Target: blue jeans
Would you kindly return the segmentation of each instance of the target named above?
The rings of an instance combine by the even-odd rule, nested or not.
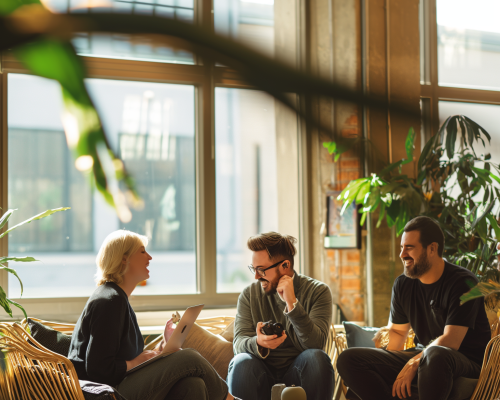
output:
[[[235,356],[229,365],[227,381],[230,393],[244,400],[271,400],[271,389],[274,384],[283,383],[289,386],[293,385],[300,386],[305,390],[308,400],[331,400],[334,392],[334,371],[330,359],[326,353],[321,350],[311,349],[304,351],[294,360],[290,366],[282,370],[276,370],[268,367],[266,361],[248,353],[242,353]]]

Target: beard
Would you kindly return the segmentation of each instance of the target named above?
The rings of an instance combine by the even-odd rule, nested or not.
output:
[[[268,284],[266,288],[263,288],[264,291],[267,296],[270,296],[275,294],[276,292],[277,294],[277,287],[279,283],[280,276],[274,281],[270,281],[263,278],[259,278],[259,281],[262,282],[267,282]]]
[[[426,252],[423,252],[420,256],[416,261],[414,260],[413,266],[407,267],[404,262],[406,260],[411,258],[402,259],[404,267],[404,275],[410,278],[415,279],[419,278],[431,269],[431,264],[428,259]]]

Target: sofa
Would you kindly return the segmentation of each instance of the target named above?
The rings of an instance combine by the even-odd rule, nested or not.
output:
[[[0,323],[0,394],[0,398],[12,400],[24,399],[99,400],[127,400],[112,387],[85,381],[79,381],[72,363],[66,357],[74,325],[43,321],[30,317],[20,323]],[[229,363],[233,356],[232,342],[234,337],[234,317],[221,317],[198,319],[184,342],[183,348],[194,348],[212,364],[222,378],[226,380]],[[337,334],[332,324],[324,349],[335,366],[338,355],[346,346],[345,334]],[[339,399],[343,390],[341,384],[340,376],[336,373],[335,400]],[[152,349],[162,337],[161,335],[152,340],[146,337],[145,350]]]

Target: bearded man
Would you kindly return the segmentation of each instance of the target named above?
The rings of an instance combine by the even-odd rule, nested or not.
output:
[[[400,257],[404,266],[404,273],[395,280],[393,287],[389,323],[389,342],[387,349],[353,348],[345,350],[338,359],[337,368],[346,385],[362,400],[391,400],[397,397],[408,398],[417,392],[418,398],[428,400],[448,400],[455,379],[462,377],[478,379],[480,372],[484,353],[491,335],[482,297],[460,305],[460,297],[479,281],[474,274],[464,268],[451,264],[443,259],[444,235],[438,223],[429,217],[420,216],[407,223],[402,236]],[[402,351],[411,326],[414,331],[416,348]]]
[[[332,296],[329,288],[326,284],[300,274],[294,271],[295,238],[274,232],[270,232],[251,237],[246,244],[252,252],[252,263],[249,267],[256,280],[239,295],[235,324],[234,351],[235,355],[229,366],[227,382],[232,394],[246,400],[270,400],[272,385],[279,383],[300,386],[306,391],[307,399],[320,400],[332,399],[334,388],[334,371],[329,357],[323,350],[328,336],[332,315]],[[268,335],[261,332],[262,327],[267,320],[282,324],[285,330],[282,336]]]

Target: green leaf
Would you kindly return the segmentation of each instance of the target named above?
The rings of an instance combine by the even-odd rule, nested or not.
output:
[[[7,301],[11,304],[19,308],[23,313],[25,318],[28,318],[27,314],[24,308],[18,303],[12,300],[7,298]],[[29,327],[27,327],[28,333],[31,333],[29,329]]]
[[[489,296],[500,293],[500,283],[490,280],[487,282],[480,282],[474,287],[466,293],[460,297],[461,302],[460,304],[462,305],[468,301],[483,297]]]
[[[11,13],[21,6],[28,4],[41,4],[39,0],[1,0],[0,3],[0,15],[6,15]]]
[[[336,149],[336,142],[332,142],[334,141],[330,142],[323,142],[323,147],[327,149],[330,155],[334,153],[335,153]]]
[[[414,142],[415,138],[415,132],[412,126],[410,128],[406,139],[405,146],[407,156],[407,160],[406,163],[413,161]]]
[[[23,293],[23,284],[20,278],[15,270],[4,265],[0,264],[0,270],[4,270],[14,275],[18,280],[20,284],[21,288],[21,297]]]
[[[492,214],[488,214],[487,217],[492,227],[496,237],[497,241],[500,241],[500,228],[496,219]]]
[[[4,257],[0,258],[0,264],[11,261],[18,262],[28,262],[39,261],[32,257]]]
[[[447,126],[446,148],[448,158],[451,160],[453,157],[456,143],[457,135],[457,126],[456,117],[452,117],[449,124]]]
[[[7,300],[7,296],[5,292],[1,286],[0,287],[0,305],[11,318],[12,318],[12,310],[10,306],[10,304]]]
[[[0,233],[0,238],[1,238],[7,234],[15,229],[16,229],[21,226],[31,222],[37,220],[44,218],[53,214],[60,211],[64,211],[70,209],[70,207],[62,207],[62,208],[47,210],[41,213],[22,222],[9,229],[1,234]]]
[[[480,132],[482,131],[483,133],[486,137],[489,143],[490,141],[491,143],[491,135],[481,126],[471,119],[465,116],[462,117],[472,126]]]
[[[368,181],[361,185],[361,186],[356,196],[356,203],[359,204],[363,202],[365,197],[369,192],[371,185],[372,184]]]
[[[6,223],[7,223],[10,217],[17,209],[9,209],[8,211],[4,213],[0,219],[0,229],[2,229]]]
[[[491,211],[496,201],[496,199],[494,199],[487,207],[483,213],[477,218],[476,218],[471,227],[471,230],[474,230],[478,225]]]
[[[423,149],[419,158],[418,165],[418,171],[422,171],[424,165],[425,165],[428,156],[435,143],[436,137],[437,135],[428,140]]]
[[[363,226],[365,222],[366,218],[368,214],[368,212],[364,212],[361,217],[360,222],[360,226]]]
[[[400,166],[403,165],[404,161],[405,160],[401,160],[386,166],[381,172],[380,170],[379,176],[383,176],[387,174],[391,171]]]

